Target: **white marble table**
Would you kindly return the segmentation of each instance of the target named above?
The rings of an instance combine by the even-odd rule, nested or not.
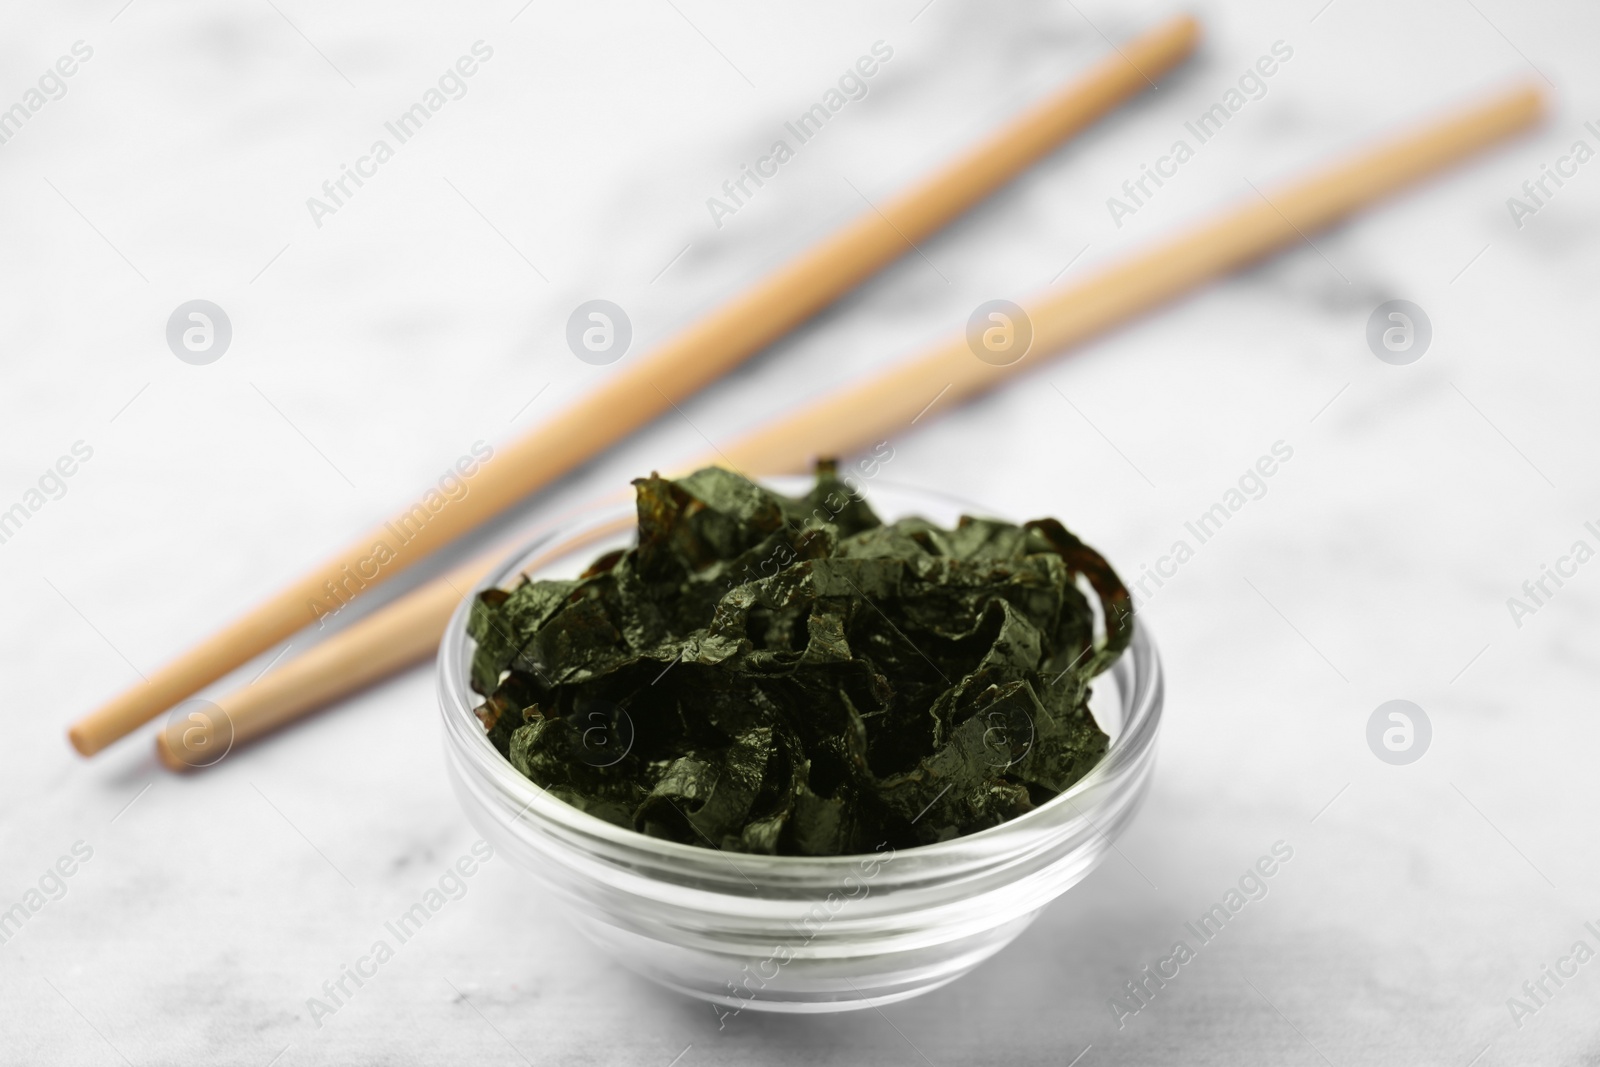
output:
[[[1545,129],[973,404],[896,436],[888,478],[960,492],[1008,515],[1059,514],[1136,577],[1280,440],[1294,455],[1145,605],[1170,675],[1162,760],[1148,805],[1113,857],[1005,952],[953,987],[886,1009],[818,1019],[743,1016],[721,1032],[710,1009],[658,991],[587,948],[518,874],[495,861],[331,1017],[312,1019],[310,999],[473,843],[442,773],[431,673],[419,669],[195,777],[164,774],[143,735],[85,763],[66,748],[64,727],[413,495],[476,441],[501,442],[616,371],[572,358],[561,333],[574,305],[601,296],[628,309],[638,352],[814,237],[962,146],[1167,9],[1096,2],[719,5],[703,0],[608,5],[207,3],[80,0],[0,11],[0,108],[19,101],[80,40],[88,50],[1,148],[0,511],[22,502],[29,516],[0,546],[0,642],[9,733],[0,750],[0,906],[40,904],[0,948],[0,1062],[19,1063],[1039,1064],[1581,1064],[1600,1053],[1600,962],[1563,962],[1579,940],[1599,950],[1600,866],[1594,835],[1599,564],[1583,564],[1520,619],[1506,605],[1600,521],[1594,315],[1600,161],[1579,167],[1518,225],[1506,203],[1600,121],[1592,5],[1350,0],[1206,3],[1207,45],[1195,62],[736,375],[534,501],[518,521],[602,492],[952,332],[981,300],[1026,297],[1399,123],[1517,78],[1560,87]],[[880,40],[893,52],[855,99],[735,212],[714,221],[705,203]],[[1292,51],[1264,88],[1119,228],[1105,204],[1279,41]],[[1281,840],[1293,859],[1136,1014],[1117,1019],[1110,1001]],[[162,332],[174,307],[198,297],[225,308],[234,336],[221,360],[198,367],[173,358]],[[1389,366],[1367,350],[1367,316],[1395,297],[1425,308],[1434,338],[1420,362]],[[1367,719],[1391,698],[1424,708],[1433,738],[1420,762],[1391,767],[1368,750]],[[391,159],[361,164],[371,143],[480,41],[492,52]],[[370,174],[329,212],[306,202],[358,163]]]

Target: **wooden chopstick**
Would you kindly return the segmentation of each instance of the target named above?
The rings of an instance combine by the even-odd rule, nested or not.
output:
[[[234,746],[243,744],[434,655],[446,623],[457,606],[483,576],[514,547],[508,544],[503,549],[484,553],[402,597],[384,609],[317,644],[254,681],[186,717],[165,724],[156,736],[156,755],[165,766],[176,771],[199,769],[219,761]],[[634,528],[634,518],[594,530],[588,539],[595,540]],[[577,549],[584,541],[566,542],[564,550]],[[542,558],[534,558],[528,569],[540,567]]]
[[[1075,80],[909,190],[861,216],[666,343],[551,420],[503,448],[468,480],[467,494],[433,514],[412,538],[399,546],[384,524],[134,687],[71,726],[68,739],[82,755],[91,755],[316,620],[308,605],[324,600],[326,583],[341,584],[351,569],[363,574],[364,589],[391,578],[597,454],[711,382],[824,307],[973,205],[1072,135],[1144,88],[1191,53],[1200,31],[1196,20],[1186,15],[1170,19],[1119,48]],[[368,579],[361,564],[372,562],[374,543],[389,545],[392,556]]]
[[[1286,246],[1401,187],[1532,125],[1543,114],[1543,97],[1537,89],[1525,86],[1501,93],[1401,135],[1267,194],[1256,194],[1212,220],[1045,295],[1026,308],[1035,332],[1030,356],[1048,356],[1236,268]],[[717,451],[705,459],[752,473],[770,474],[802,470],[818,455],[842,455],[908,426],[939,396],[939,409],[1006,381],[1013,371],[977,360],[963,335],[911,361],[812,404]],[[267,732],[404,665],[430,656],[459,599],[494,563],[479,558],[444,580],[425,586],[337,635],[248,688],[219,700],[226,721],[216,724],[238,743]],[[196,763],[181,731],[170,728],[156,735],[158,755],[170,768],[183,769]]]
[[[1043,296],[1025,309],[1033,325],[1032,353],[1051,354],[1276,250],[1307,240],[1307,236],[1389,193],[1535,123],[1544,111],[1543,95],[1532,85],[1505,91],[1402,134],[1269,193],[1249,193],[1242,204],[1198,226]],[[881,437],[887,428],[906,426],[948,384],[939,406],[991,388],[1007,378],[1009,369],[975,359],[964,337],[957,337],[926,355],[838,393],[752,433],[725,452],[742,467],[768,474],[801,468],[808,456],[846,454]]]

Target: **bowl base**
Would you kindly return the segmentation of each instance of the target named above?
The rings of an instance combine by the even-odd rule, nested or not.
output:
[[[902,1001],[933,991],[967,973],[1008,945],[1038,916],[1037,911],[964,938],[895,951],[839,956],[803,955],[800,949],[780,963],[775,954],[758,956],[693,949],[659,940],[639,932],[592,920],[591,916],[565,909],[576,928],[625,967],[659,985],[712,1005],[723,1021],[746,1010],[770,1013],[815,1014],[862,1010]]]

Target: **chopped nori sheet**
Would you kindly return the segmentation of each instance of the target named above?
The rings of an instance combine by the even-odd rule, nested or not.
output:
[[[534,580],[481,594],[470,615],[473,687],[487,699],[477,711],[491,741],[521,773],[578,809],[648,835],[732,851],[811,855],[846,854],[931,843],[994,826],[1049,800],[1084,776],[1106,753],[1108,739],[1088,712],[1089,685],[1128,645],[1134,624],[1129,594],[1108,563],[1052,518],[1015,524],[966,516],[950,531],[916,517],[885,525],[826,461],[805,497],[786,498],[718,467],[677,479],[637,479],[637,547],[604,555],[576,580]],[[1097,640],[1094,611],[1079,578],[1099,599],[1105,634]]]

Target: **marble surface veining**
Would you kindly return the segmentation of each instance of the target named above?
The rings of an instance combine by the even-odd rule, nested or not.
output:
[[[0,508],[27,512],[0,545],[0,665],[8,695],[0,760],[0,906],[29,913],[0,946],[0,1059],[7,1063],[1017,1064],[1587,1064],[1600,1054],[1600,961],[1600,871],[1595,842],[1600,534],[1594,307],[1600,227],[1600,11],[1589,4],[1427,0],[1215,0],[1196,6],[1208,34],[1196,59],[745,367],[530,502],[501,532],[675,462],[953,333],[985,299],[1027,299],[1449,103],[1525,79],[1554,94],[1541,129],[970,403],[894,433],[886,477],[978,499],[997,514],[1060,516],[1136,580],[1147,575],[1143,610],[1168,670],[1167,721],[1150,801],[1107,862],[979,971],[925,998],[841,1017],[717,1019],[591,951],[526,880],[495,859],[329,1016],[308,1006],[474,843],[444,777],[430,670],[416,669],[189,778],[160,770],[144,733],[85,763],[63,741],[67,721],[149,672],[413,496],[479,441],[498,445],[626,366],[580,363],[562,340],[572,307],[602,297],[627,309],[636,354],[1011,115],[1169,9],[1149,4],[897,0],[893,3],[316,4],[69,0],[0,10],[0,110],[22,101],[29,116],[0,146]],[[722,191],[879,41],[891,54],[820,132],[736,205]],[[1125,992],[1275,847],[1292,852],[1217,934],[1142,1001]],[[234,332],[224,357],[202,367],[174,359],[163,332],[174,307],[199,297],[223,307]],[[1367,317],[1391,298],[1424,308],[1433,340],[1417,362],[1391,366],[1368,350]],[[1424,758],[1395,767],[1368,748],[1368,719],[1389,699],[1414,701],[1432,726]],[[412,105],[443,84],[441,107],[335,203],[327,192]],[[1247,81],[1227,123],[1201,143],[1189,127],[1274,54],[1273,75]],[[1236,490],[1244,502],[1202,543],[1189,525]],[[1162,185],[1126,192],[1182,140],[1191,149]],[[1275,449],[1289,454],[1267,479],[1248,474]],[[472,76],[440,80],[474,54]]]

